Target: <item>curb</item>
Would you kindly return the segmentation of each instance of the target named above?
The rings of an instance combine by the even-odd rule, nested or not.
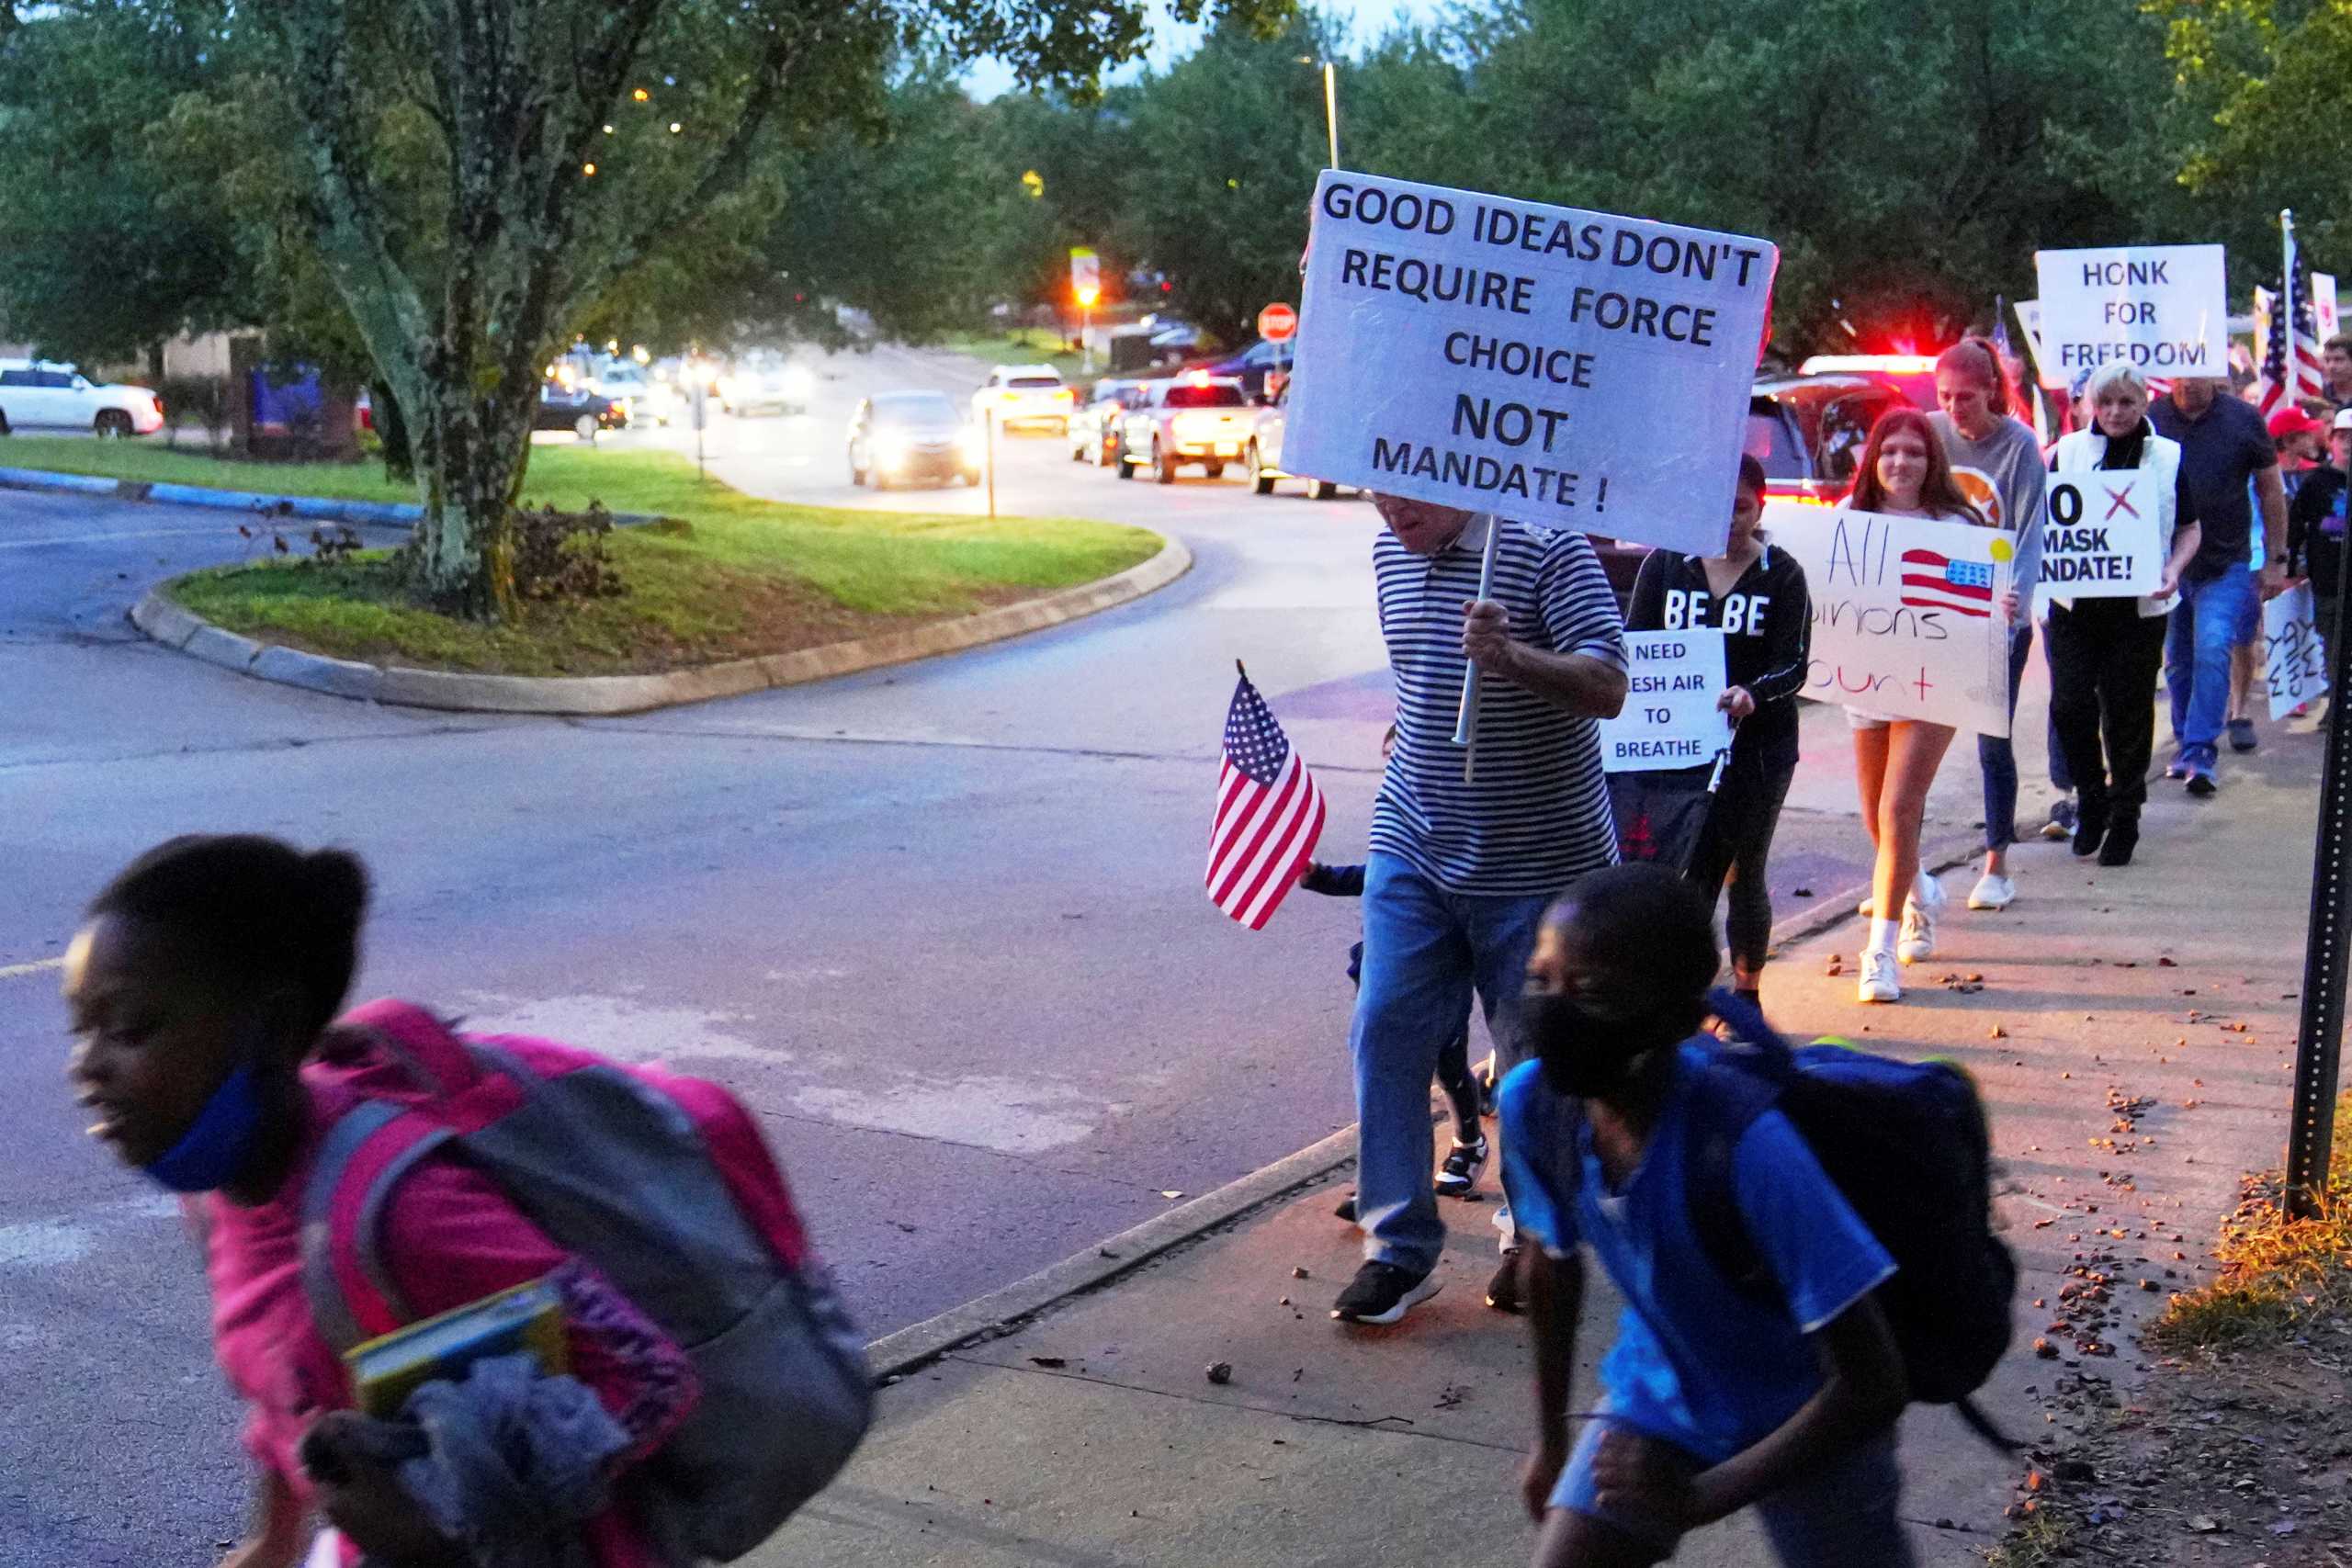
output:
[[[1059,1302],[1107,1283],[1158,1257],[1314,1181],[1354,1160],[1356,1128],[1352,1123],[1318,1142],[1011,1284],[872,1342],[865,1349],[875,1381],[893,1381],[963,1345],[997,1334]]]
[[[1000,1336],[1062,1302],[1102,1287],[1152,1260],[1297,1190],[1353,1161],[1356,1126],[1351,1124],[1330,1136],[1029,1276],[869,1343],[866,1351],[872,1378],[878,1384],[889,1383],[965,1345]],[[1780,958],[1787,948],[1858,917],[1854,905],[1869,890],[1867,884],[1832,893],[1818,906],[1778,923],[1770,934],[1770,953]],[[1921,858],[1934,874],[1967,863],[1981,852],[1981,834],[1955,835]]]
[[[424,508],[418,503],[378,502],[241,491],[169,482],[137,481],[49,471],[0,467],[0,489],[90,495],[126,502],[167,504],[362,525],[411,526],[422,517]],[[616,525],[644,525],[660,520],[658,514],[613,513]]]
[[[342,660],[245,638],[205,621],[167,597],[162,587],[149,591],[128,614],[132,624],[155,641],[239,674],[349,699],[439,710],[574,716],[615,716],[811,682],[957,651],[1056,626],[1131,602],[1172,582],[1191,568],[1193,558],[1181,542],[1168,537],[1155,557],[1111,577],[1042,597],[918,627],[778,655],[764,655],[660,674],[547,678],[457,673]]]

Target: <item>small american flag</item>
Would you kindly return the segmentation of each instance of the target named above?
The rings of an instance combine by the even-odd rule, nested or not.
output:
[[[1903,553],[1900,604],[1910,608],[1949,610],[1970,616],[1989,617],[1992,603],[1993,570],[1986,563],[1953,560],[1934,550],[1915,547]]]
[[[2284,308],[2284,280],[2278,291],[2258,287],[2254,290],[2256,336],[2264,356],[2250,396],[2265,417],[2294,400],[2325,394],[2320,342],[2308,273],[2296,258],[2294,321],[2290,327]],[[2289,337],[2292,338],[2293,373],[2289,372]]]
[[[1308,770],[1290,745],[1267,705],[1244,673],[1239,680],[1227,716],[1205,878],[1209,897],[1230,917],[1252,930],[1261,930],[1288,892],[1311,854],[1326,816],[1326,804]]]

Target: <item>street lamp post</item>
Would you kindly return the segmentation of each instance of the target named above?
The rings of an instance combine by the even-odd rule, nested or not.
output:
[[[1081,314],[1081,367],[1083,376],[1091,377],[1094,370],[1091,328],[1091,311],[1099,298],[1099,288],[1091,285],[1080,285],[1076,291],[1076,297]]]

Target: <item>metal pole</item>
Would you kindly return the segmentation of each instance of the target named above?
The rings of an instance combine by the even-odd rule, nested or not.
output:
[[[2281,209],[2282,241],[2282,275],[2281,307],[2283,311],[2284,372],[2284,394],[2290,404],[2298,399],[2300,389],[2300,367],[2297,333],[2295,265],[2296,250],[2291,209]]]
[[[1081,306],[1081,338],[1082,375],[1091,377],[1094,369],[1091,327],[1091,306]]]
[[[1481,671],[1475,662],[1467,662],[1465,668],[1453,743],[1464,749],[1464,783],[1475,783],[1476,743],[1481,692],[1480,685]],[[1482,555],[1477,596],[1482,601],[1490,597],[1498,540],[1502,521],[1496,513],[1484,516],[1487,530]]]
[[[992,406],[986,412],[986,468],[988,516],[992,521],[996,516],[996,410]]]
[[[2352,728],[2344,718],[2347,679],[2352,681],[2352,618],[2342,603],[2328,639],[2329,678],[2327,736],[2323,765],[2283,1203],[2290,1218],[2317,1218],[2326,1196],[2346,1003],[2348,903],[2352,903]]]
[[[1326,101],[1329,166],[1336,169],[1340,166],[1336,108],[1336,65],[1328,60],[1323,65],[1324,90]]]

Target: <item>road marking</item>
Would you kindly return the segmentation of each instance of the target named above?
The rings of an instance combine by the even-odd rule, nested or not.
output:
[[[25,977],[42,973],[62,969],[66,961],[62,955],[12,965],[0,966],[0,981]]]

